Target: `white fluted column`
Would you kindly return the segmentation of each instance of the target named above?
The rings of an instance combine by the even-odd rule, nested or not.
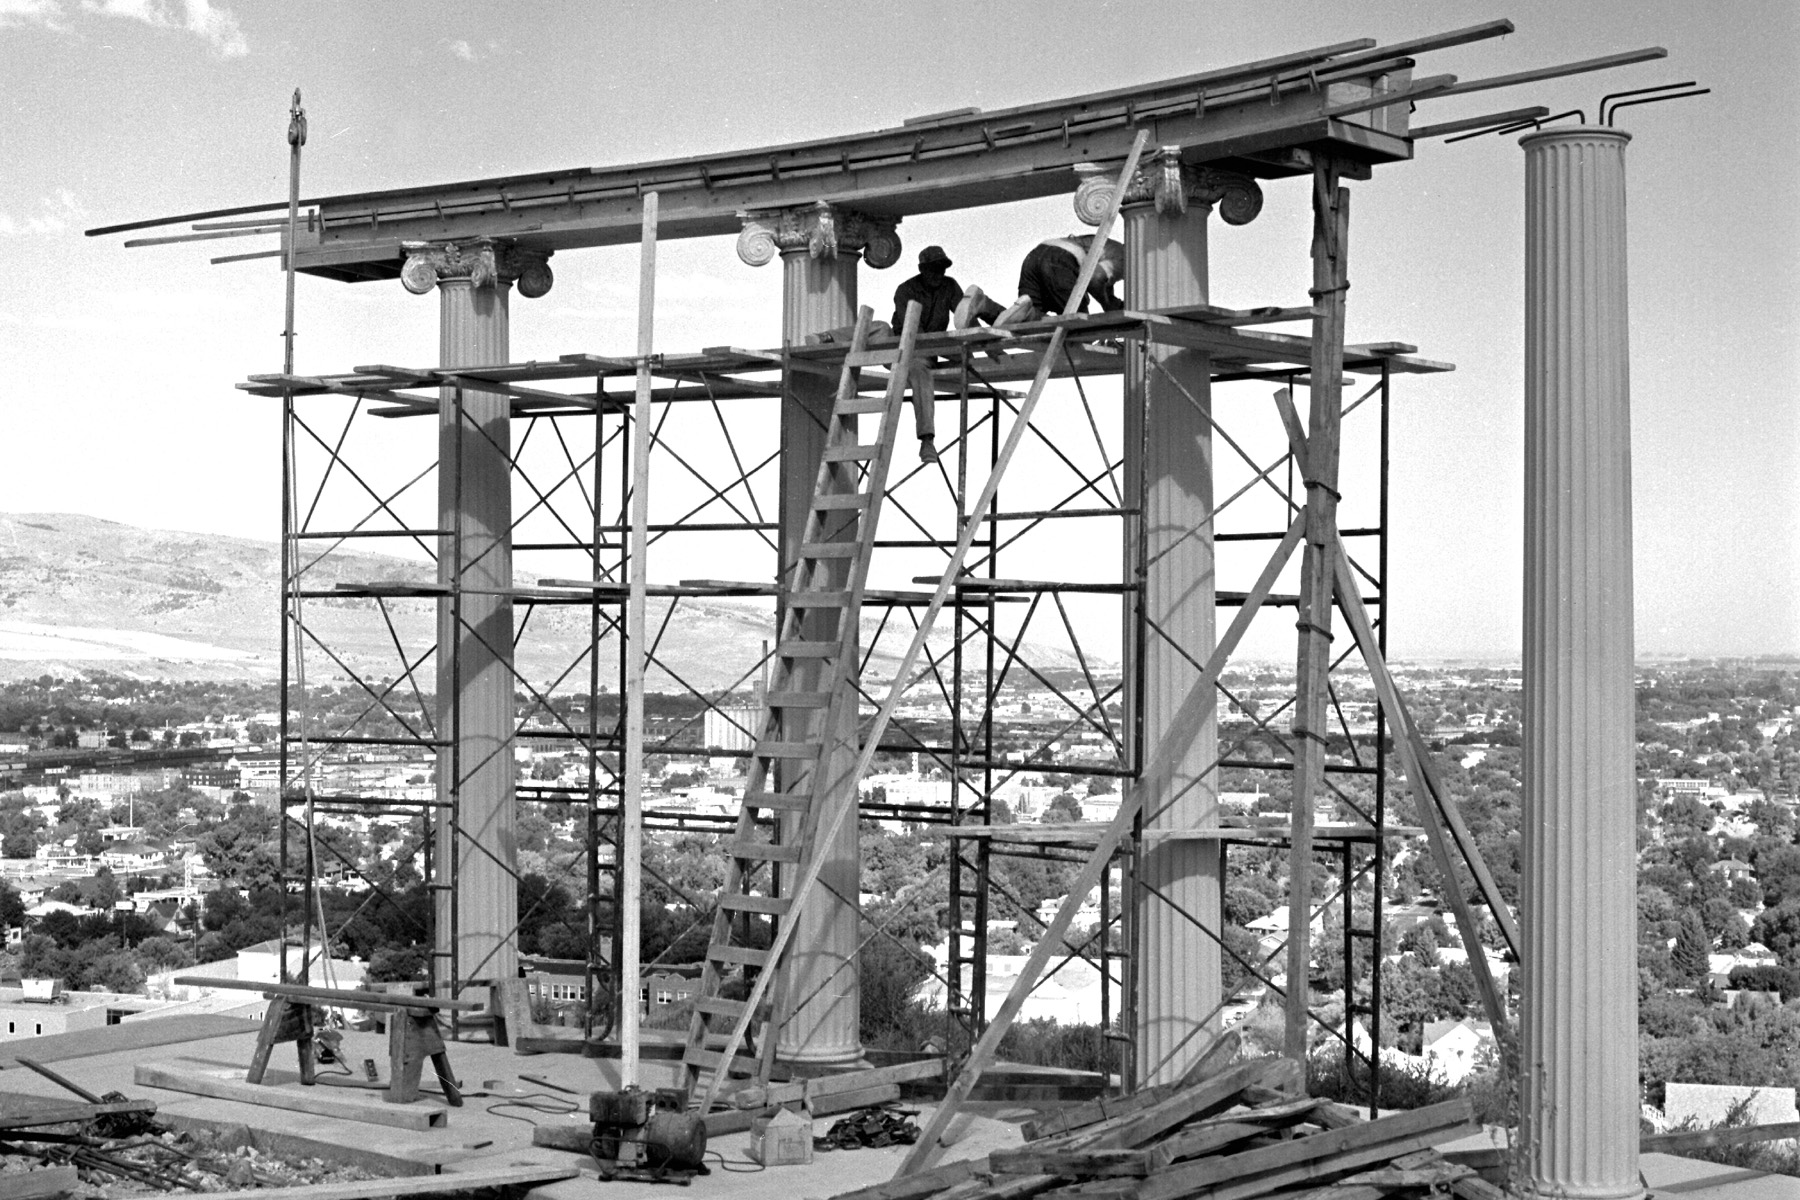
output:
[[[1125,729],[1141,723],[1142,771],[1132,786],[1141,789],[1146,839],[1137,864],[1134,960],[1137,984],[1136,1070],[1139,1084],[1173,1081],[1209,1046],[1220,1025],[1213,1011],[1221,996],[1221,854],[1215,840],[1159,839],[1155,835],[1216,823],[1218,780],[1215,688],[1201,686],[1199,669],[1215,646],[1216,600],[1212,528],[1213,478],[1209,357],[1202,351],[1143,343],[1128,356],[1125,380],[1123,475],[1126,508],[1141,508],[1142,561],[1137,531],[1127,522],[1124,578],[1142,577],[1143,646],[1134,602],[1125,605],[1126,662],[1140,664],[1142,716],[1137,717],[1139,689],[1127,682]],[[1231,195],[1229,213],[1240,224],[1254,216],[1261,195],[1247,178],[1182,165],[1176,148],[1154,154],[1128,187],[1122,208],[1126,261],[1125,291],[1128,308],[1151,309],[1208,303],[1207,229],[1212,203]],[[1096,172],[1077,199],[1077,211],[1090,213],[1109,198],[1107,176]]]
[[[1605,127],[1554,129],[1521,139],[1526,153],[1526,351],[1524,673],[1522,1102],[1528,1186],[1541,1195],[1598,1200],[1639,1196],[1638,1129],[1632,538],[1624,152],[1629,135]]]
[[[791,1014],[778,1039],[779,1059],[802,1068],[841,1066],[861,1061],[859,973],[856,958],[859,941],[860,840],[854,812],[829,845],[814,845],[810,852],[821,861],[820,885],[799,915],[777,1008]],[[875,266],[891,265],[900,250],[891,225],[875,225],[853,212],[821,206],[748,215],[739,243],[739,256],[753,265],[766,264],[779,253],[783,266],[783,342],[802,346],[808,335],[853,324],[857,315],[857,262],[866,256]],[[781,578],[787,587],[809,514],[835,390],[833,380],[795,371],[781,413]],[[838,730],[839,751],[820,764],[829,779],[846,778],[855,765],[857,712],[849,707]],[[808,640],[836,640],[839,615],[829,609],[808,612],[802,634]],[[791,709],[784,719],[805,723],[801,729],[783,728],[788,740],[815,737],[822,713]],[[796,690],[821,690],[827,685],[817,664],[798,664],[794,676]],[[824,530],[825,541],[853,540],[854,523],[846,520]],[[855,806],[858,790],[851,780],[826,803]],[[847,578],[847,563],[831,568]],[[828,821],[830,811],[820,811],[816,820]]]
[[[509,399],[501,394],[464,390],[459,415],[455,389],[444,388],[440,405],[438,499],[439,528],[453,533],[439,538],[439,583],[461,585],[461,598],[439,601],[436,726],[439,736],[454,739],[455,747],[438,751],[437,794],[441,802],[456,798],[454,830],[449,807],[438,809],[436,824],[435,873],[445,882],[455,862],[454,909],[449,891],[436,892],[438,979],[446,980],[453,966],[460,983],[497,981],[517,977],[517,902],[514,785],[513,624],[510,598],[489,593],[512,585],[512,522]],[[515,279],[526,296],[543,295],[552,283],[545,256],[482,239],[458,243],[410,244],[402,279],[407,289],[421,295],[436,287],[440,301],[440,364],[449,367],[505,363],[509,357],[509,293]]]

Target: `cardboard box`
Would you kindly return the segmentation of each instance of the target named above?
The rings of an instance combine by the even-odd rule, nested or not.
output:
[[[751,1124],[749,1152],[750,1157],[764,1166],[797,1165],[811,1163],[813,1150],[813,1122],[811,1116],[783,1108],[771,1117],[757,1118]]]

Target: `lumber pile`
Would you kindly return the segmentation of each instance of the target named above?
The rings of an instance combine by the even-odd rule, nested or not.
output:
[[[1208,1075],[1075,1106],[1025,1126],[1026,1146],[992,1153],[987,1159],[950,1163],[842,1195],[835,1200],[1024,1200],[1028,1197],[1091,1200],[1247,1200],[1274,1195],[1286,1200],[1401,1200],[1453,1193],[1465,1200],[1492,1200],[1496,1193],[1467,1166],[1451,1162],[1432,1147],[1475,1131],[1470,1102],[1462,1099],[1367,1121],[1344,1106],[1303,1095],[1303,1069],[1292,1060],[1269,1057],[1217,1067]]]

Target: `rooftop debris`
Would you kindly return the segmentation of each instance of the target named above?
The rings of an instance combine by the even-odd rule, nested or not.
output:
[[[1279,1192],[1293,1197],[1320,1188],[1344,1200],[1410,1199],[1452,1193],[1466,1200],[1491,1200],[1498,1192],[1471,1167],[1453,1161],[1433,1147],[1476,1131],[1470,1103],[1463,1099],[1368,1120],[1347,1106],[1303,1095],[1303,1072],[1293,1060],[1268,1057],[1215,1066],[1211,1073],[1067,1108],[1024,1126],[1027,1144],[979,1159],[955,1162],[840,1195],[834,1200],[1023,1200],[1027,1197],[1076,1198],[1083,1200],[1247,1200]]]

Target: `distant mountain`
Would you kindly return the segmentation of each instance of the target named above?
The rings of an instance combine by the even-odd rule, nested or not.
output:
[[[0,678],[100,669],[145,677],[268,678],[278,675],[279,547],[272,541],[150,529],[73,514],[0,514]],[[771,605],[753,600],[683,598],[670,619],[667,601],[651,599],[649,629],[661,632],[650,688],[673,691],[677,678],[700,690],[718,690],[743,680],[774,633]],[[386,615],[372,601],[326,597],[304,600],[306,622],[319,638],[305,647],[308,677],[317,682],[346,678],[346,667],[369,677],[398,675],[395,639],[415,661],[433,637],[435,601],[415,599],[389,600]],[[586,664],[567,674],[589,640],[590,618],[582,606],[539,606],[518,641],[517,660],[523,677],[537,687],[565,677],[564,687],[585,686]],[[311,590],[329,591],[338,582],[429,580],[433,568],[416,560],[339,549],[310,569]],[[896,620],[883,632],[866,669],[872,678],[887,680],[911,633],[911,622]],[[1074,668],[1073,654],[1033,644],[1027,654],[1039,668]],[[604,641],[600,681],[610,690],[617,687],[616,641]],[[874,637],[877,621],[865,616],[865,638]],[[939,650],[949,639],[933,636]]]

